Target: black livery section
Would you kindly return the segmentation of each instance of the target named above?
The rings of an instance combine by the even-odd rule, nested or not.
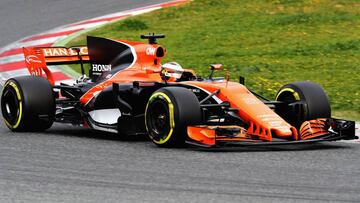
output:
[[[134,62],[135,58],[131,50],[130,46],[120,42],[108,39],[98,37],[94,37],[88,36],[87,39],[90,60],[91,62],[90,74],[90,78],[94,81],[98,80],[105,79],[108,74],[113,74],[126,68],[130,66]]]

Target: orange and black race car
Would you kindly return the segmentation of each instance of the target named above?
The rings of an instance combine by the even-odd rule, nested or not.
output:
[[[213,77],[214,72],[222,69],[221,64],[212,64],[208,78],[197,76],[193,70],[184,69],[176,62],[162,64],[161,61],[167,51],[157,43],[157,39],[165,36],[160,34],[147,34],[140,37],[144,39],[148,39],[148,43],[92,37],[87,37],[87,46],[24,48],[25,61],[31,75],[8,79],[4,86],[1,98],[1,110],[7,127],[13,131],[41,131],[50,128],[54,122],[67,123],[97,130],[129,135],[138,134],[147,134],[155,145],[168,147],[181,146],[186,143],[198,146],[209,147],[297,144],[324,141],[334,141],[344,139],[355,139],[355,122],[331,118],[331,110],[327,96],[320,86],[311,82],[296,82],[285,85],[278,92],[274,101],[269,100],[247,88],[243,77],[237,82],[229,81],[227,73],[224,78]],[[77,63],[81,66],[82,74],[73,85],[61,84],[55,85],[53,77],[46,65]],[[87,75],[83,63],[91,63]]]

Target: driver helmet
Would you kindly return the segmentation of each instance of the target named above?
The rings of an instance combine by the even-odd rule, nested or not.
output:
[[[175,81],[181,78],[182,74],[184,71],[184,70],[181,65],[176,62],[170,62],[166,63],[161,66],[163,72],[164,70],[165,72],[165,76],[170,78],[171,81],[171,79]]]

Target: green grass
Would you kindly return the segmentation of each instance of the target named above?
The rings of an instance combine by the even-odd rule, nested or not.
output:
[[[245,76],[247,85],[252,89],[272,99],[281,86],[290,82],[306,80],[317,82],[323,86],[330,98],[335,115],[360,120],[360,1],[341,0],[209,0],[196,0],[183,6],[169,8],[119,21],[92,31],[86,35],[100,36],[121,39],[139,40],[140,34],[149,33],[166,33],[166,38],[158,41],[167,48],[167,55],[164,61],[176,61],[186,68],[194,68],[199,75],[208,75],[208,66],[212,63],[222,63],[229,72],[231,80],[237,80],[240,75]],[[70,44],[85,44],[85,34],[73,40]]]

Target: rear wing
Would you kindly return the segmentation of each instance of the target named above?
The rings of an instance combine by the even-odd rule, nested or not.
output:
[[[88,50],[87,46],[76,46],[74,47],[68,47],[70,48],[62,47],[45,47],[23,48],[23,51],[25,59],[25,63],[30,74],[37,76],[41,76],[45,73],[50,83],[53,85],[55,81],[50,70],[47,67],[47,65],[70,64],[79,64],[90,62],[89,57]]]

